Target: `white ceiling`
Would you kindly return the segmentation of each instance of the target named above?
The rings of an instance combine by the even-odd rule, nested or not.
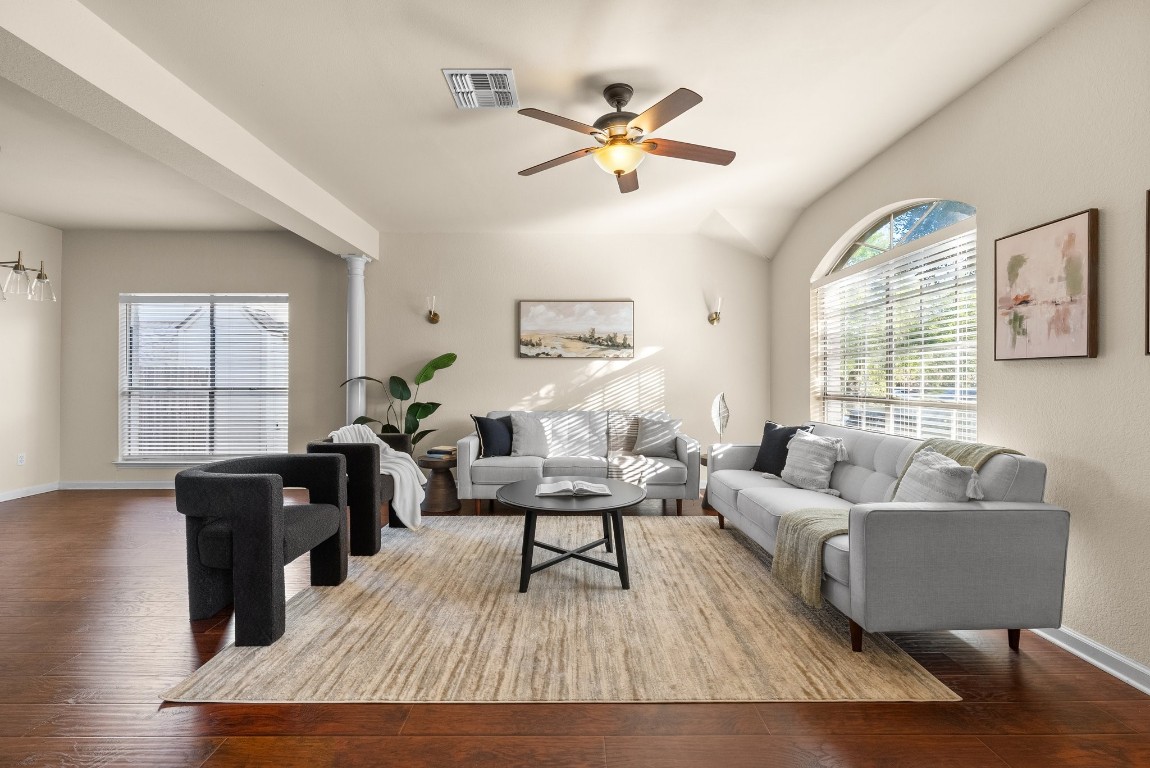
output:
[[[62,229],[105,228],[150,229],[276,229],[272,223],[135,150],[47,102],[0,78],[0,195],[0,211]]]
[[[357,0],[82,0],[102,19],[382,232],[696,232],[739,235],[758,253],[769,254],[802,207],[1085,4],[1085,0],[873,0],[669,1],[645,7],[604,2]],[[10,112],[52,128],[25,162],[6,171],[0,209],[60,226],[141,226],[248,228],[268,225],[215,194],[190,188],[162,166],[97,135],[50,107],[37,110],[10,87],[0,89],[0,165],[11,143],[32,139],[27,129],[8,138]],[[612,179],[587,158],[525,179],[516,171],[589,144],[584,136],[504,111],[456,111],[440,71],[444,67],[513,67],[522,104],[589,122],[609,109],[599,94],[605,84],[622,79],[636,88],[630,109],[638,113],[679,86],[701,93],[705,101],[656,133],[669,138],[735,150],[739,157],[727,168],[653,156],[639,168],[640,191],[620,196]],[[68,147],[73,163],[50,157],[49,140]],[[40,177],[36,195],[13,192]]]

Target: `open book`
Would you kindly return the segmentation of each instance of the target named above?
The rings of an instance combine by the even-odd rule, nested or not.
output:
[[[565,480],[552,483],[539,484],[536,489],[536,496],[589,496],[612,495],[607,485],[583,481],[571,481]]]

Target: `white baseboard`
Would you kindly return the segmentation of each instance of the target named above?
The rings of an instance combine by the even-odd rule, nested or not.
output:
[[[1150,668],[1119,653],[1073,630],[1066,628],[1057,629],[1037,629],[1031,630],[1036,634],[1141,691],[1150,694]]]
[[[0,491],[0,502],[12,500],[40,494],[57,490],[61,487],[59,483],[47,483],[39,485],[5,491]]]
[[[174,479],[168,480],[142,481],[95,481],[63,482],[59,484],[59,489],[64,490],[118,490],[122,489],[131,490],[174,490]]]

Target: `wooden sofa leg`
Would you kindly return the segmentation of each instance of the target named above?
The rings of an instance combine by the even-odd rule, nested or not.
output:
[[[1008,642],[1010,650],[1014,652],[1019,652],[1020,638],[1020,629],[1007,629],[1008,637]]]
[[[682,516],[683,506],[683,499],[676,499],[676,516]]]
[[[725,529],[725,519],[723,515],[719,514],[718,516],[719,526],[720,529]]]
[[[863,628],[853,620],[849,619],[848,618],[852,650],[854,652],[862,652]]]
[[[480,499],[474,499],[474,515],[478,516],[482,515],[482,509],[483,501]]]

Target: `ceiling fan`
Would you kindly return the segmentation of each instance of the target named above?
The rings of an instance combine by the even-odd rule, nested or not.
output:
[[[623,111],[633,95],[633,87],[623,83],[607,85],[603,92],[604,99],[616,110],[602,116],[590,125],[533,108],[519,109],[520,114],[591,136],[600,146],[581,149],[520,171],[519,175],[528,176],[588,155],[593,155],[596,162],[603,170],[616,176],[621,194],[638,190],[637,167],[648,154],[657,155],[727,166],[735,157],[735,152],[646,136],[701,102],[702,97],[687,88],[680,88],[641,114]]]

